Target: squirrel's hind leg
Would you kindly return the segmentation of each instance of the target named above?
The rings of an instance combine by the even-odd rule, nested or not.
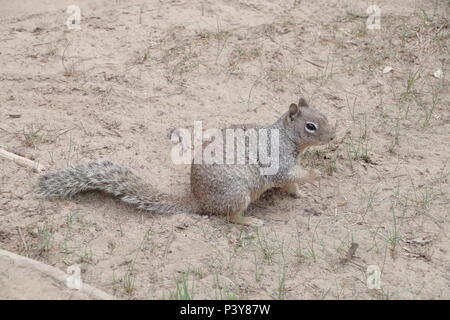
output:
[[[245,217],[240,213],[235,213],[237,214],[230,215],[228,219],[228,221],[233,223],[251,226],[261,227],[260,226],[264,225],[264,221],[260,219],[251,217]]]
[[[262,226],[264,223],[264,221],[260,219],[251,217],[247,217],[243,216],[243,214],[247,208],[251,201],[251,199],[249,195],[247,195],[244,202],[236,210],[226,215],[226,220],[233,223],[246,225],[257,226]]]

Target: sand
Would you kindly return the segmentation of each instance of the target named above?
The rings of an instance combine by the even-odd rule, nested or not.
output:
[[[43,164],[49,172],[95,159],[108,159],[128,167],[162,191],[179,196],[189,192],[189,166],[172,163],[170,133],[175,128],[192,128],[195,121],[202,121],[204,128],[218,128],[241,123],[270,124],[302,96],[336,124],[337,142],[307,151],[303,165],[319,169],[323,175],[319,182],[301,185],[302,198],[294,199],[280,191],[269,192],[249,208],[248,214],[266,222],[261,228],[231,225],[216,217],[148,214],[97,192],[85,194],[66,200],[47,200],[36,197],[37,173],[0,158],[0,247],[65,271],[70,265],[80,265],[82,280],[120,299],[450,299],[449,229],[449,64],[448,1],[376,1],[381,11],[380,29],[367,29],[369,1],[269,1],[265,0],[171,1],[75,1],[81,9],[80,31],[66,27],[68,1],[0,1],[0,147]],[[17,288],[31,288],[38,291],[52,282],[40,281],[38,273],[27,276],[6,275]],[[367,287],[368,267],[381,271],[380,288]],[[30,298],[20,291],[3,293],[2,298]],[[48,295],[40,298],[57,298],[48,290]]]

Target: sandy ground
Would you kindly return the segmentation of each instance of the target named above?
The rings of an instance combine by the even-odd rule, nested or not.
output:
[[[168,135],[174,127],[192,128],[194,121],[202,120],[204,128],[222,127],[238,123],[271,123],[302,95],[336,123],[338,142],[305,153],[304,165],[319,168],[324,173],[319,183],[302,185],[302,199],[293,199],[279,191],[267,193],[249,209],[249,214],[266,221],[262,228],[237,226],[213,217],[178,215],[165,216],[140,212],[105,195],[94,193],[81,195],[69,200],[41,200],[34,195],[37,174],[0,158],[0,247],[63,269],[76,263],[81,266],[83,280],[123,299],[256,299],[450,299],[449,226],[449,60],[448,1],[376,0],[381,10],[381,29],[367,30],[369,1],[282,1],[254,0],[184,1],[75,1],[81,8],[81,30],[69,30],[66,26],[68,1],[0,1],[0,145],[7,150],[44,164],[51,171],[97,158],[109,159],[127,166],[164,191],[179,195],[189,191],[189,166],[172,164],[170,153],[173,146]],[[376,266],[381,272],[381,289],[367,288],[367,267]],[[19,286],[40,288],[33,274],[16,278]],[[347,253],[358,245],[353,257]]]

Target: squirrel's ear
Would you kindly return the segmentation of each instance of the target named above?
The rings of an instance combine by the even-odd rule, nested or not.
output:
[[[292,103],[289,108],[289,118],[291,121],[295,119],[294,118],[298,115],[296,114],[299,114],[299,108],[296,104]]]
[[[307,107],[309,106],[305,99],[303,97],[301,98],[300,99],[298,105],[300,107]]]

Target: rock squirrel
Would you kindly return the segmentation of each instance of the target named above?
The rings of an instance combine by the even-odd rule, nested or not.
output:
[[[295,197],[299,197],[298,183],[311,181],[317,178],[320,173],[313,169],[306,170],[299,165],[299,158],[305,149],[311,146],[329,143],[335,138],[335,133],[325,116],[317,110],[309,106],[305,99],[301,98],[298,104],[291,104],[288,111],[281,116],[274,124],[256,127],[269,130],[278,129],[278,172],[269,175],[261,173],[262,166],[260,162],[240,164],[214,163],[191,163],[191,194],[184,197],[177,197],[161,193],[128,169],[105,160],[95,161],[57,172],[41,175],[38,182],[39,194],[46,197],[69,197],[84,191],[97,190],[114,195],[123,201],[135,205],[140,209],[158,213],[192,213],[222,215],[230,222],[251,225],[262,225],[262,220],[242,216],[249,204],[267,190],[279,186]],[[248,126],[243,126],[243,130],[249,130]]]

